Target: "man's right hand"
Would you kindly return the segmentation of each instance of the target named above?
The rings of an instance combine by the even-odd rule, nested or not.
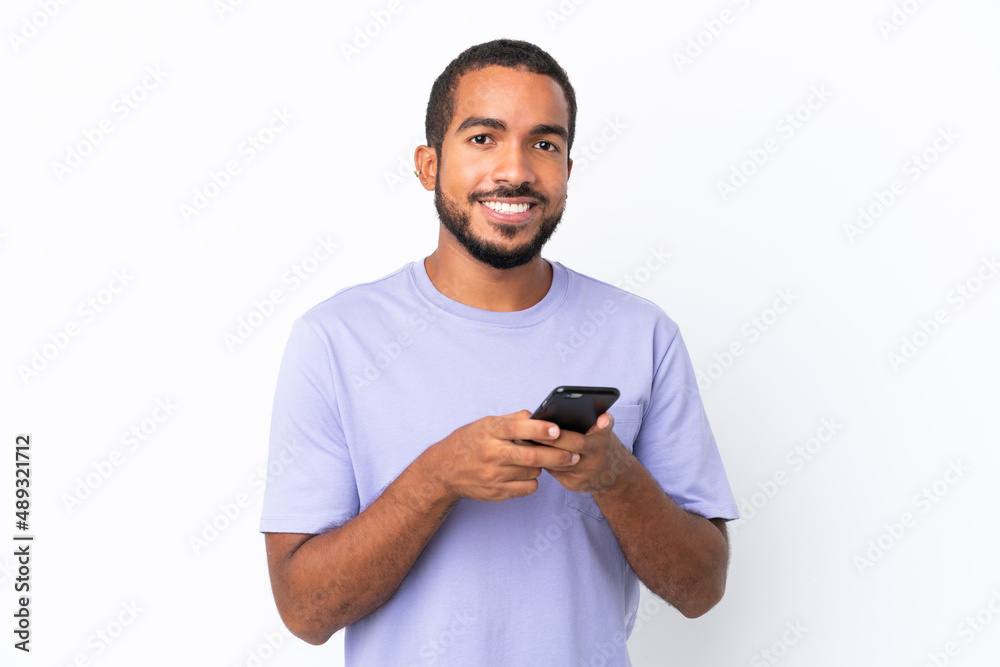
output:
[[[444,490],[456,500],[462,497],[484,501],[497,502],[514,497],[527,496],[537,490],[539,476],[544,468],[567,468],[579,461],[579,455],[562,449],[529,444],[523,441],[532,440],[543,444],[558,439],[559,427],[551,422],[530,419],[531,414],[527,409],[512,414],[484,417],[458,429],[426,451],[422,461],[427,475],[439,482]]]

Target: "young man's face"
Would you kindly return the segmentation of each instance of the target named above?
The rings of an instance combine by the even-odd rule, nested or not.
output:
[[[571,163],[567,163],[568,104],[560,86],[548,76],[497,66],[492,66],[462,75],[456,92],[454,117],[445,133],[435,187],[435,203],[442,223],[473,257],[495,268],[506,269],[522,265],[536,257],[557,226],[563,212]]]

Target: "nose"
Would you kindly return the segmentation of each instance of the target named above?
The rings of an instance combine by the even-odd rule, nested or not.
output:
[[[531,164],[530,157],[521,146],[512,142],[497,152],[497,162],[493,170],[492,178],[495,183],[505,183],[514,190],[526,182],[530,184],[535,183],[535,173]]]

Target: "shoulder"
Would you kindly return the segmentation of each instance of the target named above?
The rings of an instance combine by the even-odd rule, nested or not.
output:
[[[411,292],[410,268],[412,263],[408,263],[393,272],[376,279],[342,288],[329,297],[308,309],[299,319],[319,329],[323,329],[349,319],[359,319],[371,316],[395,303],[399,303],[406,300]]]
[[[653,327],[670,339],[678,330],[678,326],[659,304],[628,290],[563,266],[567,273],[570,283],[577,291],[582,302],[588,304],[589,308],[597,307],[609,315],[623,315],[631,325],[639,327]]]

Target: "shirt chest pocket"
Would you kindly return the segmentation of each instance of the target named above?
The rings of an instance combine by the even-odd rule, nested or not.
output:
[[[641,424],[642,406],[635,404],[616,404],[607,411],[614,417],[614,425],[612,430],[626,448],[631,452]],[[603,522],[604,518],[591,493],[579,493],[564,489],[566,505]]]

